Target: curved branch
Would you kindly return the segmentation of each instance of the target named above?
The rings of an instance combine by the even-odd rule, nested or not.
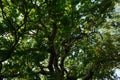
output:
[[[58,60],[57,56],[54,45],[54,40],[57,33],[57,25],[55,21],[53,24],[52,31],[49,37],[48,36],[49,42],[49,50],[48,50],[50,53],[49,63],[48,66],[50,71],[53,71],[53,65],[54,67],[54,68],[58,70]]]

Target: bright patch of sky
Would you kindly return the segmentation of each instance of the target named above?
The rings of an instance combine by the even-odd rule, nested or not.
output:
[[[115,12],[120,13],[120,4],[116,4],[115,8]]]
[[[76,9],[79,10],[79,5],[80,7],[81,3],[79,3],[76,5]]]
[[[119,78],[120,76],[120,69],[116,69],[115,72],[115,76],[116,74]]]

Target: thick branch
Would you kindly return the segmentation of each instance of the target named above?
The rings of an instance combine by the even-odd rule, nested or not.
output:
[[[56,22],[53,22],[53,25],[51,35],[49,37],[49,41],[53,42],[57,33],[57,26]]]
[[[66,56],[64,56],[61,60],[61,64],[60,65],[62,71],[64,68],[64,63]]]
[[[66,56],[65,56],[63,57],[62,57],[60,65],[61,71],[61,75],[64,76],[64,72],[67,72],[64,67],[64,63]]]
[[[56,52],[54,46],[54,40],[57,33],[57,26],[55,22],[53,24],[52,30],[53,29],[51,33],[51,34],[48,39],[49,39],[49,49],[50,55],[49,62],[48,66],[50,71],[53,71],[53,64],[55,68],[58,69],[57,61],[58,63],[57,58]]]

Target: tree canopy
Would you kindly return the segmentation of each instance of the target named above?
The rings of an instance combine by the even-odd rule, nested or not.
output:
[[[113,80],[118,77],[114,73],[115,68],[120,68],[120,22],[119,15],[115,11],[116,0],[0,0],[0,80],[5,78],[8,80],[97,80],[105,80],[103,79]]]

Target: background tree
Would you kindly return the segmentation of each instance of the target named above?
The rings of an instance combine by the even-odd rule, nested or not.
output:
[[[1,79],[6,78],[12,80],[16,79],[21,80],[47,80],[74,80],[81,79],[85,80],[96,79],[114,79],[114,68],[119,67],[120,53],[119,55],[120,49],[120,42],[119,29],[114,26],[116,26],[116,22],[110,20],[114,15],[113,11],[114,11],[115,0],[106,0],[108,1],[102,0],[0,0],[0,58],[0,72],[1,70],[0,77]],[[118,28],[120,26],[117,24]]]

